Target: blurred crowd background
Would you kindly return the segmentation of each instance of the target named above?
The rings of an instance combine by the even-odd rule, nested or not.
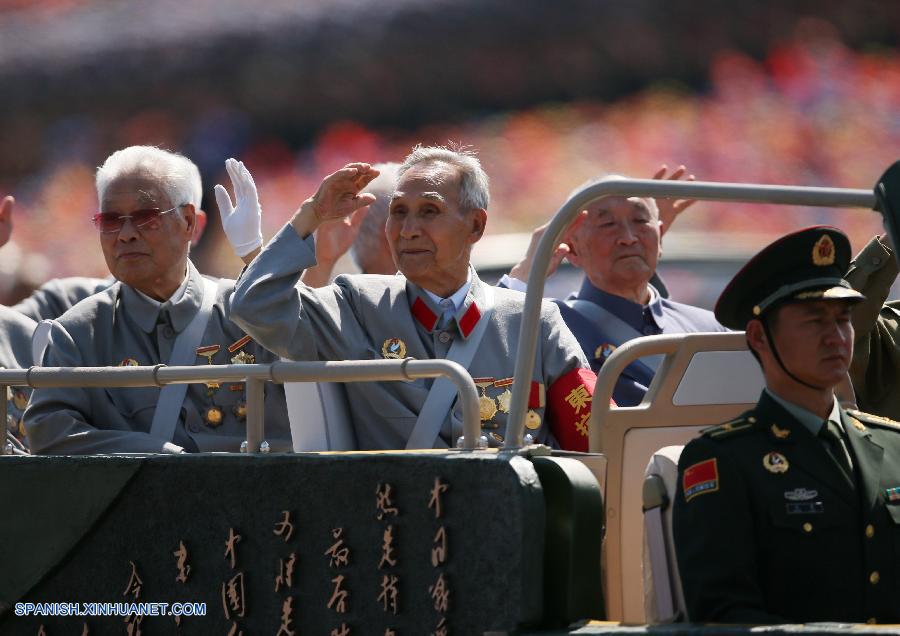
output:
[[[234,277],[240,266],[221,234],[212,187],[227,182],[223,160],[231,155],[244,160],[258,183],[268,239],[327,174],[349,161],[399,161],[415,143],[461,142],[476,147],[493,184],[488,233],[524,232],[550,218],[572,189],[595,175],[612,172],[648,179],[662,163],[685,166],[701,180],[868,188],[900,154],[900,3],[871,0],[748,0],[739,4],[707,0],[279,0],[0,0],[0,193],[17,196],[13,241],[0,250],[0,302],[10,303],[49,277],[107,274],[90,217],[97,209],[92,172],[111,151],[132,144],[153,144],[184,153],[201,167],[211,222],[194,258],[205,272]],[[781,233],[816,223],[833,223],[851,234],[855,250],[880,229],[880,218],[872,212],[698,202],[681,217],[667,242],[686,234],[704,237],[695,250],[727,249],[746,255]]]

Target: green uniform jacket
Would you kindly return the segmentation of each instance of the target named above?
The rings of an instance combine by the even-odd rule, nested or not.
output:
[[[686,446],[679,461],[679,480],[673,511],[674,538],[689,620],[698,622],[773,623],[828,621],[900,623],[900,429],[900,424],[856,411],[841,411],[857,475],[855,488],[819,440],[764,392],[756,407],[735,420],[709,430]]]
[[[846,278],[855,289],[866,295],[866,300],[853,308],[852,321],[855,331],[854,354],[850,373],[860,410],[900,421],[900,393],[897,389],[897,384],[900,379],[900,301],[884,302],[899,271],[891,250],[874,237],[853,261]]]

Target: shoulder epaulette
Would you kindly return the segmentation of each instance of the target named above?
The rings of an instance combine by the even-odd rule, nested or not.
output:
[[[732,420],[719,425],[707,428],[700,431],[701,434],[712,439],[722,439],[729,438],[740,433],[746,433],[753,429],[756,421],[754,418],[743,415]]]
[[[847,414],[856,419],[869,425],[871,425],[894,430],[900,432],[900,422],[884,417],[867,413],[853,409],[847,409]]]

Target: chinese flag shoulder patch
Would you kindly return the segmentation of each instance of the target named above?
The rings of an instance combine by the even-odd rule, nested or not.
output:
[[[689,501],[693,498],[700,495],[717,491],[719,488],[719,483],[717,465],[717,458],[712,458],[694,464],[685,470],[683,474],[683,490],[685,501]]]

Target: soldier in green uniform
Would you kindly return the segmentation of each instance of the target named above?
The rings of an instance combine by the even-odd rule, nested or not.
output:
[[[780,623],[823,621],[900,623],[900,423],[840,407],[833,392],[848,370],[853,352],[852,306],[864,298],[842,278],[850,262],[850,246],[847,237],[835,228],[815,227],[791,234],[766,247],[739,272],[722,293],[714,313],[723,326],[746,330],[748,344],[761,364],[767,385],[756,407],[732,421],[706,430],[683,450],[679,464],[679,480],[674,507],[675,544],[689,619],[695,622]]]

